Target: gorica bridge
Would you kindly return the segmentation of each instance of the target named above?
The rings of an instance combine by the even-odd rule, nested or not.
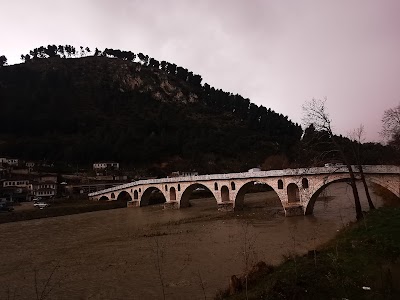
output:
[[[155,191],[161,192],[166,200],[164,207],[177,209],[189,206],[189,199],[193,191],[198,188],[208,189],[213,195],[216,200],[219,210],[233,211],[242,209],[244,204],[244,197],[248,188],[256,183],[266,184],[274,190],[280,199],[286,216],[312,214],[315,201],[323,190],[330,184],[336,182],[349,181],[350,177],[346,166],[338,166],[334,167],[322,167],[276,170],[266,171],[220,174],[141,180],[90,193],[89,198],[93,200],[107,200],[128,199],[128,207],[148,206],[150,197]],[[379,185],[400,197],[400,166],[378,165],[364,165],[363,170],[366,180]],[[357,166],[352,166],[356,178],[361,179]]]

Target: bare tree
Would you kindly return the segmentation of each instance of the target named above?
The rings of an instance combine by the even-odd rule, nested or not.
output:
[[[353,145],[353,149],[355,160],[356,160],[361,179],[361,180],[363,184],[366,195],[370,210],[376,209],[373,203],[370,195],[369,190],[365,177],[362,166],[361,149],[361,145],[364,139],[364,127],[362,124],[351,134],[351,138],[355,143],[355,145]]]
[[[332,130],[331,122],[332,122],[327,111],[326,104],[326,97],[324,100],[314,99],[314,97],[311,101],[307,101],[303,106],[303,122],[307,127],[312,124],[313,124],[316,130],[319,131],[325,132],[328,136],[332,144],[334,150],[338,152],[343,162],[346,166],[348,170],[350,178],[350,183],[352,190],[354,198],[355,204],[356,216],[357,220],[362,219],[363,217],[362,209],[356,184],[356,179],[348,158],[341,144],[337,140]]]
[[[393,108],[386,110],[385,111],[382,120],[382,129],[381,134],[384,138],[388,140],[390,145],[394,146],[395,148],[400,149],[400,103],[399,105]]]

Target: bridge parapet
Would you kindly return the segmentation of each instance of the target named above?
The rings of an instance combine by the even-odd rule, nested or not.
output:
[[[140,180],[96,192],[90,193],[89,197],[98,200],[102,198],[110,200],[129,198],[128,206],[138,206],[147,205],[151,194],[157,190],[162,193],[166,200],[165,208],[180,208],[189,206],[189,197],[194,190],[201,186],[208,189],[213,195],[220,210],[235,210],[243,207],[244,196],[248,187],[256,183],[261,183],[269,186],[275,191],[281,202],[287,216],[312,213],[313,205],[319,194],[325,187],[334,182],[349,180],[348,167],[341,165],[335,166],[292,169],[223,174],[219,174]],[[400,197],[400,166],[374,166],[364,165],[363,169],[368,181],[378,184]],[[354,172],[358,175],[359,171],[356,166],[352,166]]]
[[[322,167],[302,168],[295,169],[273,170],[267,171],[249,172],[205,175],[189,176],[173,177],[157,179],[153,179],[141,180],[129,183],[96,192],[90,193],[89,197],[95,196],[110,192],[121,190],[139,185],[172,183],[185,182],[207,181],[224,180],[244,179],[249,178],[283,177],[290,176],[303,176],[319,174],[348,173],[347,167],[343,165],[343,166]],[[385,174],[400,174],[400,166],[372,165],[364,165],[363,168],[364,173]],[[353,172],[358,172],[357,166],[352,166]]]

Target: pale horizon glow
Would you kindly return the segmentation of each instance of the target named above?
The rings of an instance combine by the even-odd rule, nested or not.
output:
[[[327,98],[327,105],[335,133],[347,135],[363,123],[366,141],[380,141],[381,119],[385,110],[397,106],[400,102],[400,33],[400,0],[302,0],[298,1],[260,0],[221,0],[217,1],[155,0],[142,1],[134,0],[105,0],[69,1],[67,6],[64,2],[45,0],[29,1],[15,0],[2,3],[2,16],[0,22],[3,32],[0,53],[8,58],[9,64],[21,63],[20,55],[28,53],[33,48],[50,44],[68,44],[102,49],[111,48],[144,53],[156,59],[172,62],[202,76],[203,82],[232,93],[238,93],[258,105],[262,105],[287,116],[294,122],[301,124],[302,106],[306,100]]]

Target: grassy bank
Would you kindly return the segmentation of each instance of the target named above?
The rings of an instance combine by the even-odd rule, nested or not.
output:
[[[381,208],[367,214],[365,220],[351,225],[342,230],[334,240],[318,249],[311,251],[305,256],[295,256],[287,257],[285,262],[275,268],[261,266],[262,271],[258,271],[248,277],[249,281],[247,295],[247,299],[400,299],[400,208]],[[237,284],[231,284],[231,288],[220,293],[216,298],[239,299],[246,299],[246,293],[244,287],[234,295],[228,295],[236,288],[240,290],[240,281],[245,281],[242,277]]]
[[[4,223],[43,218],[60,216],[76,214],[95,211],[119,208],[126,207],[126,201],[113,201],[101,202],[85,200],[75,200],[73,201],[59,201],[61,202],[54,201],[50,203],[50,206],[43,209],[38,209],[36,208],[31,210],[17,211],[10,212],[6,213],[4,212],[0,214],[0,224]]]

